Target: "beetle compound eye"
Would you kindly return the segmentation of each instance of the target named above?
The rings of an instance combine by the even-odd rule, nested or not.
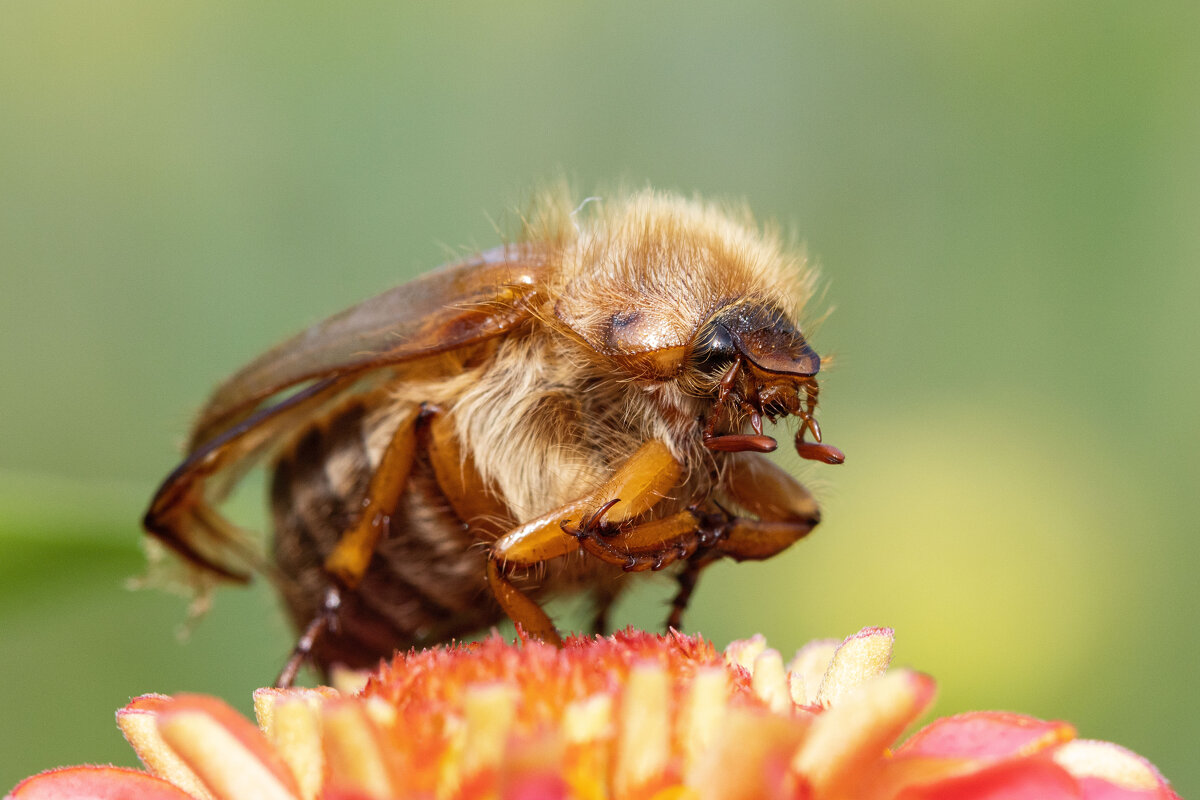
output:
[[[699,336],[692,358],[692,366],[698,371],[708,374],[724,372],[738,354],[731,335],[724,325],[715,323],[708,326]]]

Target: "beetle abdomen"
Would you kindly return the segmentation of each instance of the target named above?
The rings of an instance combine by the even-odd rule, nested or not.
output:
[[[372,667],[398,649],[463,635],[495,623],[503,614],[486,591],[485,579],[486,550],[453,510],[436,481],[424,450],[418,448],[405,490],[362,581],[355,591],[343,592],[337,630],[320,636],[313,656],[323,669],[336,662],[355,667]],[[322,566],[344,532],[354,525],[371,479],[370,442],[379,440],[379,428],[395,422],[394,417],[369,416],[361,402],[344,405],[300,433],[276,463],[270,494],[275,527],[274,552],[285,581],[284,596],[295,624],[301,629],[313,619],[330,578]]]

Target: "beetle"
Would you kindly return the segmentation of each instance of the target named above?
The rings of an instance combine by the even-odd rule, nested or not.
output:
[[[279,680],[288,685],[306,658],[324,670],[337,663],[366,668],[400,648],[449,640],[511,617],[527,635],[558,644],[561,637],[540,603],[556,593],[589,590],[595,601],[594,629],[602,632],[625,573],[671,569],[680,583],[666,624],[677,628],[702,569],[719,559],[768,559],[809,533],[821,519],[811,492],[763,455],[776,447],[763,422],[797,418],[795,446],[802,457],[841,464],[842,452],[823,443],[815,415],[821,361],[797,323],[814,282],[802,259],[740,210],[647,190],[580,209],[562,191],[547,193],[527,216],[518,240],[441,268],[324,320],[252,361],[216,389],[192,428],[184,461],[163,481],[144,518],[144,528],[202,574],[239,583],[262,571],[277,584],[302,635]],[[216,508],[249,467],[264,459],[272,465],[270,496],[275,532],[268,557]]]

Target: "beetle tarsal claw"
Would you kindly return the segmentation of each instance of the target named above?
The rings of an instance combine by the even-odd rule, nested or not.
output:
[[[815,442],[820,443],[822,440],[821,430],[818,422],[813,416],[809,415],[804,419],[805,426],[811,433]]]

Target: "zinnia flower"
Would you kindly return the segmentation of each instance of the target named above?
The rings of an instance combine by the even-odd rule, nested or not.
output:
[[[1076,739],[1072,726],[1011,713],[979,712],[938,719],[892,749],[899,736],[932,703],[934,680],[910,669],[887,670],[892,651],[892,630],[868,627],[846,640],[809,643],[788,664],[759,637],[732,643],[722,655],[705,639],[674,633],[664,636],[628,631],[606,638],[572,637],[561,650],[537,642],[507,643],[498,638],[399,654],[357,689],[260,689],[255,695],[257,728],[217,699],[201,696],[141,696],[118,712],[118,724],[146,767],[146,773],[101,765],[54,770],[22,781],[8,796],[14,800],[123,797],[176,800],[439,798],[700,800],[704,798],[787,798],[877,800],[932,800],[955,798],[1120,799],[1178,797],[1149,763],[1117,745]]]

